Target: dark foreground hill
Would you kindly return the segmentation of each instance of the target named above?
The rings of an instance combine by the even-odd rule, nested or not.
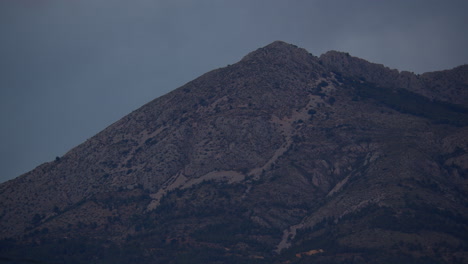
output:
[[[393,70],[333,50],[317,58],[304,50],[282,42],[275,42],[249,54],[236,64],[212,71],[138,109],[61,157],[0,186],[0,263],[318,263],[466,263],[468,259],[468,66],[420,75]]]

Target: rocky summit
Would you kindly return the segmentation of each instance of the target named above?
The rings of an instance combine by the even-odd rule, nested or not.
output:
[[[207,73],[179,88],[144,105],[64,155],[0,186],[0,262],[24,263],[310,263],[468,263],[468,66],[419,75],[395,70],[354,57],[346,53],[331,51],[317,57],[296,46],[278,41],[250,53],[237,63]]]

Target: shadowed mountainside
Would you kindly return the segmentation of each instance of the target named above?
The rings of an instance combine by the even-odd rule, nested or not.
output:
[[[317,57],[293,45],[278,41],[246,55],[239,63],[209,72],[179,88],[141,107],[59,158],[0,186],[0,256],[10,259],[25,257],[40,261],[75,263],[286,263],[458,263],[468,262],[468,200],[467,196],[468,144],[468,69],[466,65],[451,70],[417,75],[390,69],[343,53],[332,51]]]

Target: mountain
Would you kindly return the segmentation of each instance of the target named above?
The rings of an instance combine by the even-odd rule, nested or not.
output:
[[[466,263],[468,258],[468,65],[449,70],[418,75],[390,69],[340,52],[331,51],[317,57],[296,46],[278,41],[250,53],[237,63],[209,72],[177,89],[144,105],[64,155],[0,186],[0,262],[24,263],[367,263]]]

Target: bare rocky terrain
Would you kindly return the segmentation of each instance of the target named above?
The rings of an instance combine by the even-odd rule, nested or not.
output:
[[[468,69],[466,65],[449,70],[418,75],[391,69],[356,58],[346,53],[331,51],[317,57],[296,46],[278,41],[250,53],[237,63],[208,73],[136,110],[64,155],[0,186],[0,261],[15,263],[25,260],[47,263],[398,263],[467,263],[468,257]]]

